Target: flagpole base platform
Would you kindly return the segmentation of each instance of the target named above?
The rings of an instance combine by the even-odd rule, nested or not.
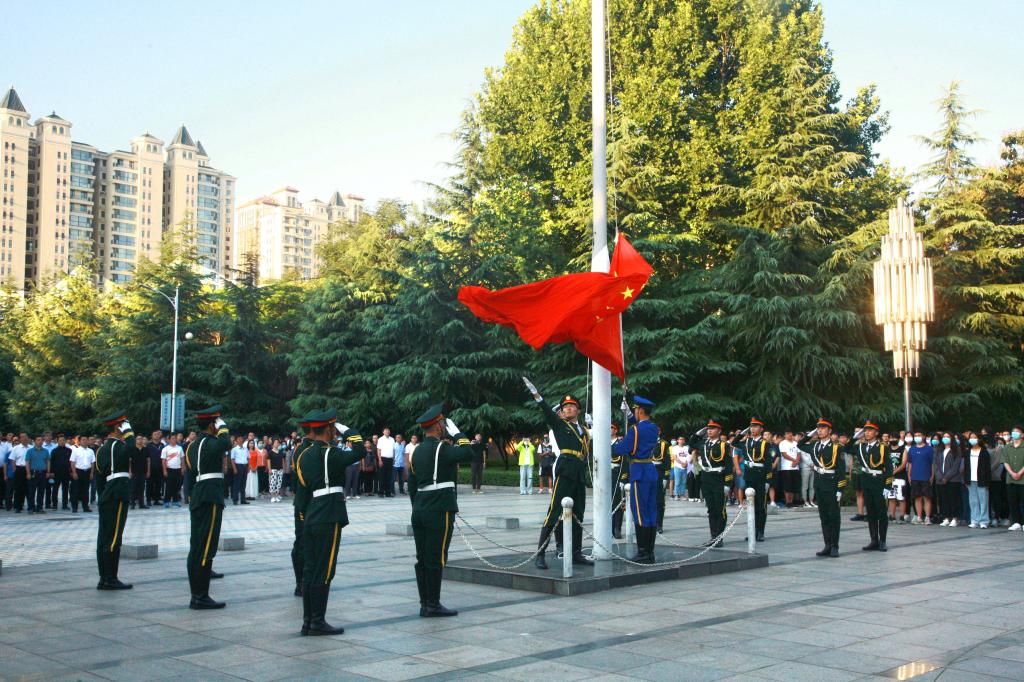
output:
[[[713,549],[700,557],[681,564],[666,566],[639,566],[614,559],[595,562],[594,566],[574,566],[572,578],[562,578],[559,561],[551,561],[555,552],[548,552],[549,570],[539,570],[531,563],[510,572],[489,567],[476,558],[452,560],[445,565],[444,578],[448,580],[563,596],[574,596],[669,580],[683,580],[768,567],[769,560],[768,554],[750,554],[745,551],[724,549]],[[689,557],[700,551],[699,547],[685,549],[656,547],[656,562],[668,562]],[[523,560],[522,555],[506,554],[486,557],[496,565],[513,565]],[[635,553],[635,547],[621,548],[616,544],[616,555],[626,549],[627,555]]]

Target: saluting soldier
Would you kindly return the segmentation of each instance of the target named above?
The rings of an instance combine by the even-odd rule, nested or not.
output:
[[[539,552],[534,565],[539,569],[547,569],[545,552],[551,533],[561,518],[561,499],[569,496],[573,501],[572,515],[576,520],[572,529],[573,564],[584,565],[594,565],[582,552],[582,526],[586,503],[586,482],[590,441],[589,430],[579,423],[579,401],[572,395],[566,395],[561,399],[559,415],[555,415],[533,384],[524,377],[523,381],[540,408],[543,417],[555,439],[560,453],[555,474],[555,482],[547,514],[543,523],[538,546]]]
[[[222,576],[213,572],[212,564],[218,548],[224,507],[223,478],[229,456],[230,444],[227,425],[221,417],[220,405],[215,405],[196,412],[196,418],[200,433],[187,447],[185,455],[186,474],[189,478],[190,488],[189,512],[191,525],[190,548],[187,560],[187,569],[191,593],[190,608],[200,610],[225,608],[225,603],[213,600],[209,595],[210,578]]]
[[[840,515],[840,501],[843,489],[846,485],[844,446],[831,441],[833,426],[830,420],[822,418],[817,421],[816,430],[816,442],[810,443],[798,442],[798,447],[809,454],[816,474],[814,485],[825,547],[815,555],[817,557],[839,557]]]
[[[132,585],[121,582],[117,577],[123,533],[131,497],[130,464],[130,450],[134,450],[135,435],[123,411],[118,411],[103,420],[108,429],[108,435],[98,452],[95,464],[97,472],[106,478],[106,484],[98,499],[97,561],[99,573],[98,590],[131,590]]]
[[[666,505],[666,490],[672,478],[672,466],[671,443],[664,438],[660,438],[654,456],[654,462],[659,474],[659,484],[657,490],[657,533],[662,534]]]
[[[639,396],[634,396],[634,408],[635,416],[631,417],[629,427],[621,440],[613,446],[613,453],[629,461],[630,509],[634,521],[638,553],[632,560],[641,563],[654,563],[654,547],[657,530],[657,488],[660,484],[659,472],[654,462],[654,455],[660,439],[660,430],[650,419],[650,412],[654,406],[654,402]]]
[[[303,564],[303,530],[304,516],[308,502],[308,494],[304,487],[296,483],[294,486],[293,505],[294,527],[295,535],[291,552],[291,558],[295,580],[294,596],[302,596]],[[313,444],[311,423],[308,415],[298,425],[307,432],[296,446],[292,464],[293,469],[297,468],[305,451]]]
[[[711,538],[704,546],[722,547],[725,538],[720,537],[726,528],[727,522],[726,496],[733,480],[732,468],[728,456],[728,443],[721,439],[722,425],[711,418],[703,430],[704,436],[699,433],[694,436],[693,450],[697,456],[697,463],[700,469],[700,481],[701,493],[706,505]]]
[[[445,417],[442,404],[435,404],[416,419],[425,436],[411,457],[408,487],[412,508],[411,519],[416,547],[415,573],[419,592],[421,617],[445,617],[457,615],[457,611],[443,606],[440,601],[441,583],[454,528],[455,516],[458,512],[456,484],[459,463],[472,461],[474,453],[468,437],[462,433],[452,420]]]
[[[302,635],[318,636],[343,634],[344,628],[331,626],[325,619],[331,584],[336,572],[337,558],[341,531],[348,523],[344,486],[347,467],[362,460],[366,453],[362,437],[356,430],[337,423],[337,414],[334,410],[309,413],[305,421],[313,441],[296,464],[295,470],[306,501],[302,531],[303,573],[302,595],[303,601],[303,614]],[[343,438],[348,449],[337,448],[331,444],[335,431]]]
[[[732,442],[735,448],[733,472],[735,476],[739,477],[741,461],[745,468],[744,475],[746,487],[755,489],[754,511],[755,517],[755,537],[758,542],[764,541],[767,512],[767,489],[771,479],[772,447],[763,436],[765,424],[759,417],[752,417],[747,432],[750,436],[737,435]]]
[[[611,441],[613,448],[611,456],[611,494],[612,524],[613,538],[622,539],[622,525],[625,507],[624,492],[624,484],[628,483],[629,475],[628,467],[624,466],[624,458],[614,453],[614,444],[620,440],[617,424],[613,423],[612,428]],[[561,551],[560,541],[557,548]]]
[[[893,470],[889,447],[878,440],[879,429],[875,422],[867,420],[863,427],[863,439],[858,443],[853,444],[847,449],[852,449],[854,462],[859,462],[861,474],[861,488],[863,494],[871,542],[861,549],[865,551],[888,551],[886,542],[888,522],[884,492],[893,483]]]

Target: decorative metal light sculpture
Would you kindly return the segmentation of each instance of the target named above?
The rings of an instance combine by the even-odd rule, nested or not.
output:
[[[907,431],[912,429],[910,413],[910,377],[918,377],[921,353],[927,345],[926,323],[934,320],[934,291],[931,259],[925,257],[922,235],[915,233],[913,212],[900,198],[896,207],[889,210],[889,234],[882,236],[880,257],[874,264],[874,299],[876,324],[883,325],[885,349],[892,352],[895,376],[904,380],[905,417]]]

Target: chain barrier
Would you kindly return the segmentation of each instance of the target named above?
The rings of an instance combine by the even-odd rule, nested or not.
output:
[[[507,546],[495,541],[474,527],[458,513],[456,513],[456,519],[462,523],[474,533],[490,543],[498,547],[515,553],[526,554],[531,554],[530,551],[523,550]],[[536,550],[532,554],[536,556]],[[558,522],[561,523],[561,518]]]
[[[463,532],[460,523],[454,523],[455,528],[473,555],[484,564],[493,569],[504,571],[511,571],[522,567],[534,560],[542,551],[546,551],[548,542],[532,552],[528,557],[521,562],[510,566],[504,566],[495,564],[480,554],[470,542],[468,538]],[[476,532],[494,544],[504,548],[504,546],[490,540],[477,531]],[[562,522],[560,518],[556,525],[552,530],[552,534]],[[461,520],[460,516],[456,515],[456,521]],[[513,550],[513,551],[525,553],[523,550]]]
[[[614,558],[628,564],[644,567],[652,567],[675,566],[695,560],[709,552],[714,548],[714,544],[723,539],[747,511],[745,504],[732,520],[720,534],[708,542],[706,546],[696,554],[687,558],[665,562],[647,563],[634,561],[618,554],[606,547],[587,531],[581,522],[574,517],[576,524],[580,526],[583,535]],[[691,548],[669,543],[674,546],[686,549]]]

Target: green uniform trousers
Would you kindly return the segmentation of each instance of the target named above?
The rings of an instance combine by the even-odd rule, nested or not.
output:
[[[98,501],[98,508],[97,561],[101,578],[116,578],[116,563],[119,556],[129,503],[120,499],[111,498],[105,501]]]
[[[834,485],[830,486],[816,487],[815,491],[824,542],[827,547],[838,547],[839,542],[841,518],[840,513],[840,502],[836,499],[837,488]]]
[[[864,498],[866,517],[869,520],[879,521],[887,518],[887,507],[883,492],[885,488],[884,479],[880,476],[862,475],[862,489]]]
[[[766,490],[766,477],[762,470],[753,468],[748,466],[744,473],[744,481],[747,488],[753,488],[755,492],[754,503],[755,527],[755,531],[758,536],[762,536],[765,531],[767,515],[767,508],[768,496]]]
[[[454,524],[456,512],[428,511],[418,511],[414,510],[411,518],[416,549],[417,566],[430,570],[441,570],[447,562],[448,552],[454,530]]]
[[[726,501],[724,489],[726,485],[723,474],[717,472],[703,471],[701,477],[701,492],[707,506],[709,527],[712,539],[718,536],[724,531],[727,524],[727,518]]]
[[[324,523],[304,524],[302,545],[303,559],[303,587],[329,586],[335,575],[342,528],[340,521],[332,523]]]
[[[294,513],[294,525],[295,535],[291,552],[291,559],[293,566],[293,570],[297,587],[302,584],[303,576],[303,533],[304,517],[303,513],[296,510]]]
[[[218,547],[223,515],[223,506],[215,503],[202,503],[194,510],[190,509],[191,524],[190,549],[187,560],[187,565],[190,572],[209,566],[216,555]]]
[[[549,531],[556,525],[561,518],[562,510],[561,501],[565,496],[573,499],[573,516],[582,522],[584,516],[586,504],[586,487],[583,482],[556,476],[548,511],[543,524],[543,528]],[[575,551],[579,551],[579,546],[574,546]]]
[[[663,528],[663,524],[666,506],[665,497],[666,499],[666,488],[667,482],[659,476],[658,482],[656,503],[657,515],[657,529],[660,530]]]

